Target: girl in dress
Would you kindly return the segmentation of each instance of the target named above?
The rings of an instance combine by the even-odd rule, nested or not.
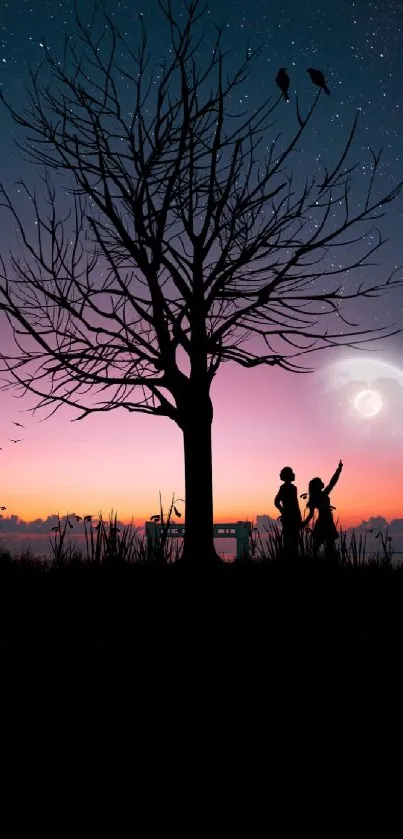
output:
[[[328,485],[325,487],[323,481],[318,477],[313,478],[309,483],[309,490],[307,506],[309,512],[307,518],[301,523],[304,528],[312,519],[316,510],[319,512],[313,530],[313,540],[315,553],[317,553],[321,544],[324,544],[325,554],[328,558],[334,554],[334,542],[339,536],[338,532],[333,520],[332,509],[335,509],[331,506],[329,495],[339,478],[343,467],[341,459],[339,464]]]

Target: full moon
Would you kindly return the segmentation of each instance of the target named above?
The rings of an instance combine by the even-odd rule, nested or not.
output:
[[[361,353],[352,354],[323,366],[318,372],[318,382],[321,386],[320,393],[322,400],[319,406],[325,422],[330,421],[332,428],[364,445],[364,440],[374,442],[391,438],[400,444],[403,439],[403,426],[401,419],[403,412],[403,368],[389,361],[374,357],[372,353]]]
[[[364,417],[372,417],[379,413],[382,406],[382,400],[379,394],[374,390],[367,389],[359,391],[354,400],[354,405],[357,411]]]

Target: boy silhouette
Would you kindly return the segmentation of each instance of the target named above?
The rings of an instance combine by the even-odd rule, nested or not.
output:
[[[283,482],[274,500],[274,504],[280,512],[280,518],[282,522],[284,551],[287,556],[292,556],[297,555],[298,549],[299,537],[302,521],[301,513],[298,502],[298,494],[297,489],[293,482],[295,481],[295,474],[291,467],[287,466],[282,468],[280,474],[280,478]]]

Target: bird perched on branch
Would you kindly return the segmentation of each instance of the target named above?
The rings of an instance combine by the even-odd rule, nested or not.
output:
[[[313,83],[323,89],[327,95],[330,95],[330,91],[327,86],[325,80],[323,73],[319,70],[312,68],[308,68],[307,70]]]
[[[287,68],[281,67],[278,72],[276,78],[276,82],[278,86],[282,92],[285,100],[289,101],[288,89],[290,84],[290,79],[286,71]]]

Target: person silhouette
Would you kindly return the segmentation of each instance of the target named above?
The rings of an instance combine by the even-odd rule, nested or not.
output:
[[[327,486],[325,487],[321,478],[317,477],[310,480],[309,485],[308,502],[307,500],[308,515],[302,522],[301,528],[305,528],[312,519],[316,509],[318,512],[318,516],[313,528],[313,542],[315,555],[321,546],[324,543],[325,555],[328,559],[334,555],[334,541],[339,538],[338,532],[333,520],[332,509],[335,509],[331,506],[329,495],[339,479],[343,466],[341,459],[337,468]],[[306,498],[308,494],[305,494],[300,497]]]
[[[302,525],[302,518],[299,506],[297,489],[293,482],[295,481],[295,474],[291,467],[287,466],[282,468],[280,474],[280,478],[283,482],[275,496],[274,503],[277,508],[280,512],[280,519],[282,523],[284,552],[287,557],[291,557],[297,555],[300,530]]]

